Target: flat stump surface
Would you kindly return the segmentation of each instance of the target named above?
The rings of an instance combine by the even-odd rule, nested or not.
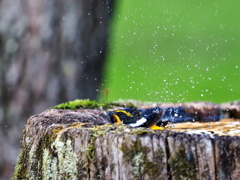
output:
[[[108,119],[106,112],[102,110],[61,110],[51,109],[40,114],[30,117],[24,129],[21,144],[21,150],[13,179],[110,179],[137,179],[141,180],[146,179],[171,179],[175,180],[184,179],[238,179],[240,176],[240,139],[238,132],[239,121],[235,120],[227,119],[220,122],[202,123],[184,123],[169,125],[162,131],[155,131],[145,128],[131,128],[124,125],[110,124],[106,123]]]

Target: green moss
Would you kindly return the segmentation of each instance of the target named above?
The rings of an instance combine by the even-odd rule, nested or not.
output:
[[[77,128],[81,128],[87,124],[81,123],[73,123],[66,127],[64,127],[61,125],[50,126],[41,136],[37,143],[35,143],[36,139],[33,139],[25,137],[25,142],[21,152],[20,153],[18,161],[13,179],[31,179],[31,177],[38,179],[54,179],[57,177],[61,177],[66,178],[71,177],[80,177],[84,178],[89,170],[90,164],[95,162],[95,157],[96,149],[95,144],[98,137],[106,134],[110,132],[116,134],[120,134],[124,133],[141,135],[146,133],[153,132],[151,129],[143,128],[129,128],[128,126],[120,124],[107,124],[99,126],[93,126],[90,128],[91,132],[90,142],[87,148],[87,152],[88,164],[83,164],[83,162],[79,162],[77,155],[74,151],[72,141],[67,138],[64,134],[68,129]],[[147,147],[142,147],[140,141],[138,141],[129,148],[128,148],[127,144],[123,144],[122,149],[127,160],[131,162],[133,158],[133,172],[136,177],[139,177],[147,172],[152,178],[154,175],[159,169],[154,163],[148,161],[146,155],[149,151]],[[134,147],[136,147],[134,153],[127,154]],[[115,165],[111,163],[111,168],[113,169]]]
[[[38,179],[43,179],[42,168],[44,168],[44,157],[46,160],[46,154],[51,154],[51,145],[55,140],[57,136],[57,133],[63,129],[64,128],[60,125],[57,126],[53,127],[52,126],[49,130],[47,134],[42,134],[42,135],[39,140],[39,144],[37,144],[37,147],[33,145],[34,143],[34,139],[29,139],[32,137],[26,137],[25,140],[25,146],[21,148],[21,150],[20,154],[18,158],[18,162],[14,173],[13,180],[20,179],[33,179],[33,177],[37,178]],[[51,162],[52,167],[54,167],[53,163]],[[27,132],[23,132],[24,135]]]
[[[50,178],[57,179],[53,177],[56,177],[62,179],[85,179],[87,176],[88,168],[85,163],[82,162],[84,161],[79,160],[79,154],[74,151],[74,139],[70,139],[67,132],[71,129],[75,129],[84,127],[87,123],[74,123],[67,127],[62,129],[61,130],[59,126],[54,126],[53,130],[51,131],[55,134],[54,135],[47,137],[48,141],[44,141],[47,145],[43,150],[43,162],[42,167],[44,171],[42,171],[46,174],[43,174],[43,179],[52,179]],[[55,170],[57,174],[53,174],[53,170],[55,173]],[[47,148],[48,145],[49,148]]]
[[[186,180],[191,180],[196,179],[196,169],[194,161],[191,161],[187,156],[185,152],[184,148],[179,148],[179,149],[174,156],[169,158],[169,163],[171,167],[171,172],[177,179]]]
[[[73,101],[71,101],[57,105],[51,108],[54,109],[81,109],[79,108],[86,109],[95,109],[103,106],[105,104],[102,104],[98,102],[94,101],[90,101],[89,99],[77,99]]]
[[[106,125],[95,126],[91,128],[91,130],[93,133],[91,134],[90,141],[87,148],[87,157],[89,161],[89,162],[87,165],[88,169],[90,165],[90,164],[94,162],[95,155],[96,151],[95,143],[98,137],[102,136],[110,132],[117,134],[121,134],[127,132],[131,134],[135,134],[140,135],[151,132],[153,132],[153,130],[145,128],[137,128],[129,129],[129,127],[125,125],[119,124],[116,125],[112,124],[104,124]],[[147,161],[146,166],[148,167],[152,167],[152,163],[150,162],[148,163]],[[116,165],[112,165],[113,168]],[[145,152],[144,150],[144,152],[143,155]],[[140,148],[141,150],[141,147]]]
[[[147,147],[142,145],[140,140],[136,140],[133,144],[129,146],[127,142],[122,144],[121,151],[123,152],[123,156],[126,162],[126,163],[130,163],[132,167],[131,171],[133,174],[135,179],[142,179],[144,175],[148,174],[151,179],[155,179],[161,172],[161,170],[157,164],[148,160],[147,155],[150,151],[151,150]]]
[[[26,179],[27,173],[28,173],[27,171],[28,155],[27,153],[24,153],[24,151],[21,151],[19,156],[18,158],[17,165],[15,169],[14,175],[12,179],[15,180],[22,179]],[[29,146],[24,150],[28,151],[30,150],[30,146]]]
[[[77,100],[66,102],[67,103],[62,103],[51,108],[52,109],[70,109],[74,110],[75,109],[97,109],[101,108],[106,109],[114,107],[133,107],[137,108],[135,104],[131,102],[115,102],[107,103],[95,101],[91,101],[88,99],[75,99]]]
[[[52,167],[50,168],[57,168],[57,164],[52,162],[57,162],[57,159],[53,160],[52,154],[52,150],[51,146],[54,141],[56,140],[58,132],[59,132],[64,128],[60,125],[56,125],[58,126],[50,127],[46,134],[44,133],[41,138],[38,145],[36,151],[34,147],[33,146],[30,152],[29,152],[32,165],[32,170],[33,171],[29,172],[30,176],[37,177],[40,179],[41,179],[47,175],[48,175],[48,173],[42,174],[43,171],[42,168],[48,169],[46,168],[46,164],[51,164]],[[47,157],[46,154],[49,154]],[[48,161],[47,163],[44,161]]]
[[[28,171],[27,173],[27,169],[29,158],[29,153],[25,153],[25,152],[29,152],[31,148],[33,142],[32,141],[30,138],[27,137],[24,139],[25,141],[24,147],[20,148],[22,149],[20,152],[19,157],[18,155],[17,166],[15,167],[15,171],[12,179],[14,180],[21,179],[25,179],[27,175]],[[23,133],[24,134],[26,134],[26,130],[24,128]]]
[[[131,133],[138,135],[141,135],[149,133],[154,133],[154,130],[153,130],[149,128],[140,127],[138,128],[134,128]]]
[[[91,129],[93,133],[92,134],[90,138],[90,140],[89,144],[87,148],[87,156],[89,160],[89,162],[88,166],[89,166],[93,159],[95,155],[96,150],[95,145],[96,139],[100,136],[105,134],[108,133],[113,126],[114,125],[107,124],[100,126],[96,126]]]

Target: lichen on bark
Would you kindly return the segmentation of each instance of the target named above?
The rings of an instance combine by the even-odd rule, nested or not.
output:
[[[240,161],[239,157],[240,137],[225,137],[214,135],[208,135],[190,134],[182,132],[175,132],[167,130],[161,131],[156,131],[146,128],[133,128],[120,124],[110,124],[106,111],[99,109],[78,109],[74,110],[50,109],[40,114],[30,117],[24,129],[21,144],[21,150],[13,179],[101,179],[139,179],[143,180],[148,179],[170,179],[174,180],[181,179],[219,179],[223,177],[227,179],[233,179],[239,176],[239,167]],[[224,162],[229,167],[223,167]]]
[[[150,152],[151,154],[151,146],[143,146],[141,142],[141,140],[137,139],[134,141],[129,143],[131,143],[130,146],[128,142],[124,142],[122,145],[121,149],[123,153],[123,159],[127,162],[125,163],[130,163],[132,168],[131,169],[132,174],[133,172],[134,178],[135,179],[143,179],[141,178],[145,175],[148,175],[150,179],[153,179],[160,174],[161,174],[161,170],[159,167],[159,163],[158,165],[156,161],[149,161],[148,156]]]

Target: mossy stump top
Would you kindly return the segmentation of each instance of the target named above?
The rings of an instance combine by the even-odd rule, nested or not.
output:
[[[170,130],[156,131],[145,128],[131,128],[124,125],[111,124],[107,123],[109,118],[104,110],[98,109],[77,109],[73,110],[49,109],[40,114],[30,117],[24,129],[21,144],[21,150],[13,179],[93,179],[104,179],[108,180],[113,179],[127,180],[132,179],[142,180],[157,179],[171,179],[175,180],[184,179],[238,179],[240,176],[240,136],[224,136],[208,134],[199,134],[183,132],[178,132]]]

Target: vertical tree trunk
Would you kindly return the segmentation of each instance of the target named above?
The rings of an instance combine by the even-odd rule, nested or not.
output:
[[[107,50],[108,36],[114,0],[93,0],[89,1],[77,0],[60,1],[56,0],[25,0],[1,0],[0,3],[0,124],[1,122],[0,141],[1,145],[0,150],[0,176],[4,178],[14,166],[19,151],[18,149],[21,132],[25,123],[25,119],[32,114],[38,113],[47,108],[61,102],[78,98],[85,98],[96,99],[98,95],[98,91],[101,87],[106,54]]]

